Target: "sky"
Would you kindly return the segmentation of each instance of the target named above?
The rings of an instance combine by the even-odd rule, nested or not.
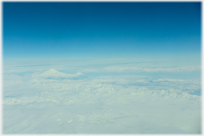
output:
[[[3,82],[2,105],[2,134],[9,134],[202,134],[202,109],[201,54],[201,2],[118,2],[48,2],[3,2],[3,51],[2,78]]]
[[[153,57],[186,56],[201,57],[201,2],[164,2],[166,3],[156,2],[153,3],[149,2],[98,2],[67,2],[46,3],[18,2],[3,2],[3,58],[105,58],[112,57],[110,58],[124,57],[128,58],[141,57]]]

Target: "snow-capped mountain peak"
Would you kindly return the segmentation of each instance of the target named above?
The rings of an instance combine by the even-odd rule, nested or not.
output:
[[[56,71],[58,70],[51,69],[47,71],[46,71],[40,75],[43,77],[67,77],[68,75],[68,74],[60,72]]]
[[[67,78],[76,77],[81,75],[85,75],[83,73],[79,72],[78,72],[75,74],[68,74],[61,72],[58,71],[54,69],[51,69],[46,71],[39,76],[47,78],[49,77],[50,78],[58,78],[62,77],[66,78],[67,76]]]

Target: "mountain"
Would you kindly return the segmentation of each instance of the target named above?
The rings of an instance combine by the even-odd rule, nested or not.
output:
[[[75,74],[68,74],[60,72],[56,71],[58,70],[51,69],[41,74],[40,76],[46,78],[68,78],[77,77],[81,75],[85,75],[83,73],[79,72],[78,72]]]

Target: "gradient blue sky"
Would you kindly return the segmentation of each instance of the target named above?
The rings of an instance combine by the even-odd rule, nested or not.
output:
[[[117,2],[105,2],[94,2],[96,3],[88,2],[58,2],[54,3],[24,2],[3,2],[3,58],[87,58],[116,58],[121,57],[125,58],[132,57],[151,57],[155,56],[159,57],[172,56],[195,56],[199,57],[201,54],[201,2],[173,2],[169,3],[153,2],[155,3],[147,2],[142,3],[140,2]]]

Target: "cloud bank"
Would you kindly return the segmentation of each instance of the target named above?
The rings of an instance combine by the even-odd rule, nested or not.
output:
[[[36,67],[30,68],[31,73],[15,73],[13,72],[4,74],[3,93],[3,133],[6,134],[201,134],[201,82],[199,76],[192,78],[191,70],[188,69],[185,74],[178,77],[176,73],[169,74],[146,74],[147,72],[140,74],[134,73],[130,75],[128,71],[124,70],[120,72],[105,73],[102,69],[106,68],[108,64],[103,67],[98,67],[98,72],[88,72],[83,75],[80,71],[97,68],[95,65],[82,65],[74,66],[74,70],[70,70],[68,66],[66,71],[62,64],[58,71],[50,68],[45,69],[41,67],[37,70]],[[24,67],[18,69],[23,71]],[[66,74],[68,73],[76,73],[74,74]]]
[[[162,67],[158,68],[146,68],[130,67],[106,67],[105,70],[113,72],[117,72],[130,71],[146,72],[184,72],[193,71],[197,71],[201,69],[201,67],[199,66],[184,66],[186,67],[181,67],[165,68]]]

